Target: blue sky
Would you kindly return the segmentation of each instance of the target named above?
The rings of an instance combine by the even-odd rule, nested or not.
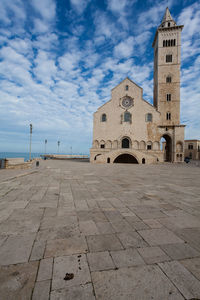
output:
[[[144,92],[144,98],[152,104],[153,86],[153,54],[152,43],[156,29],[161,21],[167,5],[175,21],[180,25],[184,24],[182,35],[181,97],[181,122],[186,125],[186,139],[195,138],[200,140],[200,123],[199,119],[200,103],[200,1],[175,0],[163,1],[152,0],[146,1],[129,0],[0,0],[0,151],[28,151],[29,143],[29,124],[33,123],[33,152],[44,152],[44,140],[48,139],[47,152],[57,152],[57,141],[60,140],[60,152],[67,153],[72,146],[74,153],[88,153],[92,143],[92,132],[93,114],[98,107],[110,99],[110,90],[127,76],[143,88]]]

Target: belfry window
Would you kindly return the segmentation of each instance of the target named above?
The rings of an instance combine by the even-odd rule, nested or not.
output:
[[[106,114],[102,114],[101,118],[101,122],[106,122],[107,121],[107,117]]]
[[[166,97],[166,99],[168,102],[171,101],[171,94],[167,94]]]
[[[131,124],[131,114],[129,112],[125,112],[124,115],[124,122],[130,122]]]
[[[171,54],[169,55],[170,54],[166,55],[166,60],[167,64],[168,62],[172,62],[172,55]]]
[[[166,79],[166,83],[171,83],[171,76],[167,76]]]
[[[146,122],[152,122],[152,115],[153,114],[150,113],[146,114]]]
[[[171,114],[172,113],[168,112],[166,114],[166,120],[171,120]]]

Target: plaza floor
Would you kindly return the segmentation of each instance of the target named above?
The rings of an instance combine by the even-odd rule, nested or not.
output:
[[[39,300],[95,300],[122,300],[163,300],[168,299],[172,300],[200,298],[200,166],[195,164],[134,165],[117,164],[97,165],[86,162],[70,161],[50,161],[40,161],[40,167],[29,170],[0,170],[0,300],[24,300],[28,299]]]

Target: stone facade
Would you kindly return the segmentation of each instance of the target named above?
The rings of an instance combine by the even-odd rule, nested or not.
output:
[[[183,26],[177,26],[175,22],[172,18],[167,8],[161,24],[157,29],[153,44],[154,50],[154,106],[143,99],[143,89],[128,78],[125,79],[111,91],[111,100],[106,103],[97,110],[94,114],[93,137],[93,144],[90,153],[90,161],[94,163],[154,163],[166,161],[172,162],[183,161],[184,155],[184,125],[180,125],[180,65],[181,31]],[[164,145],[164,149],[161,150],[160,144]],[[166,139],[164,144],[162,138]]]
[[[185,154],[184,152],[185,157],[188,157],[194,160],[200,160],[200,140],[185,140]]]

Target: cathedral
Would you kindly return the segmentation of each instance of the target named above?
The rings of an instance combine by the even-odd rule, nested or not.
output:
[[[184,129],[185,125],[180,125],[180,74],[181,52],[181,33],[184,25],[177,25],[170,13],[167,7],[161,24],[157,29],[152,46],[154,49],[154,86],[153,105],[143,99],[143,89],[127,77],[115,87],[111,90],[111,100],[103,105],[94,113],[93,130],[93,144],[90,150],[90,161],[93,163],[132,163],[149,164],[167,161],[168,162],[183,162],[184,158]]]

